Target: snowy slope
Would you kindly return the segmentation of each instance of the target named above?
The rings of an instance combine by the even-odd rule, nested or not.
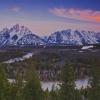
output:
[[[37,35],[32,33],[28,28],[24,26],[19,26],[17,23],[16,25],[9,29],[8,28],[4,28],[1,32],[0,30],[0,46],[12,45],[12,46],[16,45],[21,46],[19,45],[23,46],[30,45],[34,46],[41,45],[81,45],[96,44],[100,43],[100,33],[96,33],[92,31],[82,31],[69,29],[55,32],[50,35],[49,37],[45,36],[43,37],[45,38],[41,37],[37,36]]]
[[[32,33],[28,28],[24,26],[19,26],[17,23],[16,25],[9,29],[2,29],[4,30],[0,32],[0,44],[1,46],[6,45],[38,45],[36,44],[40,45],[43,45],[44,43],[43,39],[42,39],[38,36]]]
[[[91,31],[85,32],[87,31],[80,31],[76,30],[74,31],[70,29],[66,30],[60,31],[54,33],[50,35],[47,42],[49,43],[47,44],[61,44],[76,45],[80,45],[84,44],[82,45],[87,44],[95,44],[99,43],[97,38],[96,35],[98,33],[95,33]]]
[[[10,36],[9,31],[10,30],[6,28],[1,31],[0,32],[0,46],[6,45],[9,40]]]
[[[28,34],[26,35],[25,35],[21,38],[18,40],[17,44],[20,45],[32,45],[36,46],[40,45],[44,45],[45,43],[41,38],[33,34]]]

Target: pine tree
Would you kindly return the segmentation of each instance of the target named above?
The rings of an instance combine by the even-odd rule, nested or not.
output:
[[[8,100],[23,100],[22,94],[23,92],[23,87],[24,85],[23,80],[22,73],[20,69],[19,68],[16,72],[16,73],[15,77],[14,82],[13,81],[10,85],[9,97]],[[17,68],[19,65],[19,63],[16,63]],[[21,65],[20,64],[20,66],[21,66]]]
[[[75,78],[74,71],[72,65],[68,64],[66,65],[65,65],[63,70],[62,73],[62,82],[60,92],[59,91],[60,99],[58,100],[79,100],[78,95],[79,95],[75,89]]]
[[[100,63],[96,61],[92,63],[91,68],[91,76],[89,81],[90,87],[88,89],[88,100],[100,100]]]
[[[10,85],[8,81],[5,73],[5,68],[4,70],[5,66],[4,64],[0,64],[0,100],[8,100],[9,94],[9,87]]]
[[[44,92],[44,100],[52,100],[54,99],[50,99],[50,90],[49,92],[48,87]]]
[[[54,86],[52,86],[52,89],[50,93],[50,100],[58,100],[58,88]]]
[[[26,71],[27,75],[26,73],[26,78],[27,76],[25,86],[23,92],[23,94],[24,100],[43,100],[43,92],[41,88],[40,82],[38,78],[37,73],[35,71],[34,64],[32,63],[28,63],[27,73]]]

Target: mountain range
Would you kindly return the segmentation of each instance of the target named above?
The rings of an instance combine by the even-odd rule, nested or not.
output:
[[[16,25],[9,29],[8,28],[4,28],[1,32],[0,30],[0,44],[1,48],[3,46],[10,46],[8,45],[15,46],[23,46],[30,45],[34,46],[47,45],[69,45],[73,46],[74,44],[74,46],[79,45],[84,45],[95,44],[99,44],[100,42],[100,32],[87,31],[83,31],[82,29],[82,31],[76,30],[72,31],[74,30],[70,29],[59,31],[53,33],[49,36],[47,37],[45,36],[44,38],[40,37],[37,35],[31,32],[28,28],[24,26],[19,26],[21,25],[17,24]]]

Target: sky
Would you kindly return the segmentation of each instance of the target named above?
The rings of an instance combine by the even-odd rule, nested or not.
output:
[[[58,31],[68,29],[70,28],[76,30],[76,29],[80,30],[84,30],[97,31],[95,32],[100,31],[100,0],[0,0],[0,31],[5,27],[9,28],[16,24],[23,25],[29,28],[32,32],[37,34],[41,36],[48,35],[56,31]]]

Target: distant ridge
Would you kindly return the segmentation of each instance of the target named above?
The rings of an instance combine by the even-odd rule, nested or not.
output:
[[[10,29],[6,28],[5,28],[1,31],[0,32],[0,46],[23,46],[30,45],[34,46],[53,45],[61,46],[66,45],[64,46],[71,45],[69,46],[84,45],[95,44],[99,44],[100,42],[100,32],[97,33],[92,31],[81,31],[77,30],[73,31],[74,30],[70,29],[59,31],[52,33],[49,37],[45,38],[40,37],[37,35],[31,32],[28,28],[24,26],[19,26],[21,25],[17,24],[15,25],[11,28]]]

